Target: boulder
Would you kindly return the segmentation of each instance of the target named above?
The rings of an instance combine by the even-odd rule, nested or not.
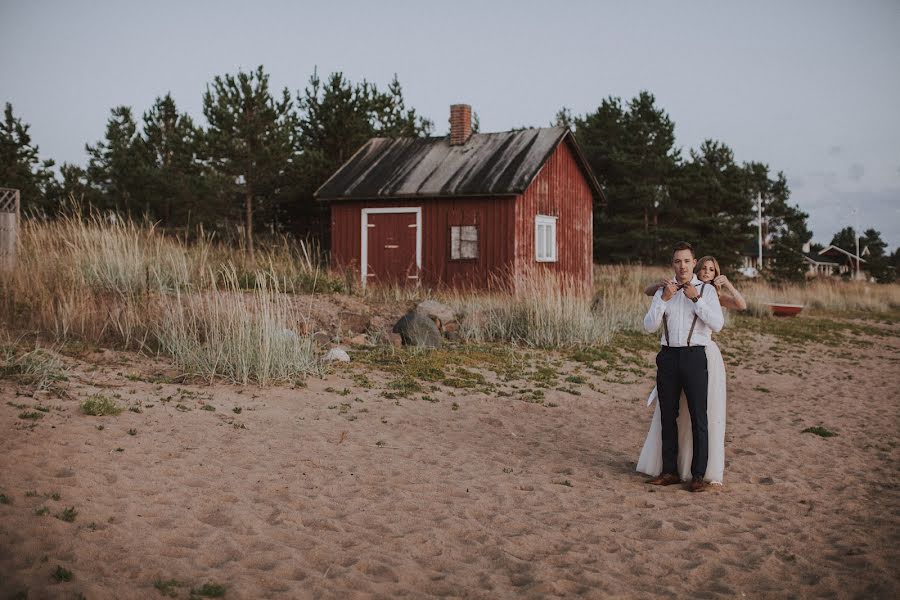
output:
[[[335,362],[350,363],[350,357],[346,350],[340,347],[335,347],[330,349],[323,358],[324,362]]]
[[[322,331],[318,331],[313,334],[313,339],[318,345],[323,346],[327,346],[332,343],[332,336]]]
[[[437,348],[441,346],[442,342],[441,334],[433,320],[424,314],[414,311],[410,311],[398,320],[391,331],[400,335],[405,345],[428,348]]]
[[[429,299],[423,301],[416,306],[415,312],[424,315],[445,325],[452,322],[456,321],[456,315],[454,309],[447,305],[434,300]]]

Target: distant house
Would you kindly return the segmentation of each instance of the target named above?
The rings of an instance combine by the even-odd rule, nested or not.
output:
[[[415,138],[372,138],[316,191],[317,199],[329,202],[331,209],[331,253],[334,264],[355,270],[361,283],[411,283],[439,286],[486,288],[501,280],[513,285],[534,268],[567,275],[590,286],[592,281],[593,202],[602,200],[602,192],[569,128],[556,127],[473,135],[469,105],[452,105],[450,133],[445,137]]]
[[[742,266],[737,270],[745,276],[750,277],[756,277],[759,273],[759,251],[758,242],[745,245],[742,251]],[[762,257],[763,263],[763,270],[771,268],[773,260],[773,253],[766,243],[764,244]]]
[[[808,265],[807,277],[824,276],[849,276],[857,271],[857,256],[837,246],[830,245],[817,252],[810,251],[808,244],[804,249],[803,256]],[[863,274],[861,278],[867,278],[865,271],[866,260],[860,257],[871,255],[867,246],[860,251],[859,268]]]

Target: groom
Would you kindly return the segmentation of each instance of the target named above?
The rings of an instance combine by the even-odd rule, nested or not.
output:
[[[681,392],[685,393],[691,418],[693,450],[691,469],[692,480],[689,487],[692,492],[703,491],[706,487],[704,480],[708,455],[707,406],[708,378],[705,345],[710,342],[710,333],[720,331],[724,324],[724,319],[716,290],[702,283],[693,273],[696,262],[692,245],[679,241],[674,247],[672,262],[675,277],[656,293],[644,321],[645,330],[651,333],[663,326],[660,351],[657,356],[657,385],[662,431],[662,451],[663,467],[661,475],[649,481],[650,484],[666,486],[681,482],[677,466],[678,444],[677,422]]]

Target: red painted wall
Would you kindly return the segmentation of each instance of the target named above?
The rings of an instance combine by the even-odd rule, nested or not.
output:
[[[591,190],[567,142],[562,142],[550,157],[523,195],[513,198],[492,198],[412,199],[405,201],[336,201],[331,204],[332,262],[337,266],[354,269],[358,282],[360,274],[361,209],[366,208],[395,207],[422,207],[423,237],[421,281],[423,285],[486,288],[493,284],[497,278],[513,271],[520,277],[530,268],[540,268],[568,274],[592,286],[592,241],[593,227]],[[536,263],[534,246],[534,221],[537,214],[557,216],[557,263]],[[479,259],[467,261],[450,261],[450,225],[479,225]]]
[[[406,201],[333,202],[331,207],[332,239],[331,250],[333,263],[339,267],[352,268],[359,278],[361,230],[361,209],[366,208],[399,207],[422,207],[423,236],[421,281],[423,285],[484,288],[491,286],[494,276],[512,270],[515,197],[503,198],[418,199]],[[450,229],[451,225],[479,225],[479,256],[477,260],[450,261]]]
[[[592,286],[593,197],[591,189],[567,143],[561,143],[546,162],[533,181],[516,203],[516,229],[515,268],[518,278],[531,269],[545,269],[570,275],[578,280],[584,280],[589,290]],[[537,262],[535,258],[535,216],[540,215],[557,216],[557,263]]]

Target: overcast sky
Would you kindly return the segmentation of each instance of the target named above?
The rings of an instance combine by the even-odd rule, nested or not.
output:
[[[437,135],[446,132],[450,103],[469,102],[480,117],[482,131],[500,131],[523,125],[547,126],[562,105],[579,114],[594,110],[607,95],[631,98],[642,90],[651,91],[676,124],[677,142],[685,154],[708,137],[728,143],[739,161],[758,160],[786,173],[796,203],[809,213],[815,241],[827,243],[835,231],[854,222],[853,208],[859,207],[861,228],[876,227],[893,249],[900,239],[900,0],[708,2],[493,1],[375,1],[279,2],[185,1],[177,2],[0,0],[0,102],[8,101],[30,128],[43,158],[85,164],[84,145],[102,138],[110,107],[129,104],[139,116],[160,96],[170,91],[180,107],[202,121],[201,95],[213,76],[264,65],[276,89],[302,90],[315,66],[321,74],[342,70],[351,81],[365,79],[385,86],[397,72],[408,104],[435,122]]]

